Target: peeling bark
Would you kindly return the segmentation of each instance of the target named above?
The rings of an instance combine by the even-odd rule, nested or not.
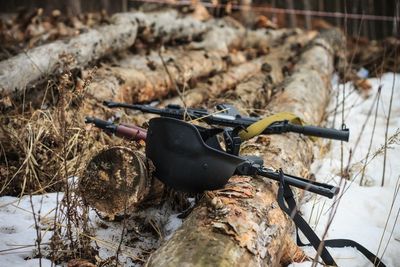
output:
[[[110,99],[132,103],[149,101],[163,97],[176,90],[176,85],[180,88],[187,87],[188,84],[198,78],[207,76],[211,73],[224,71],[227,67],[226,54],[219,51],[212,51],[208,52],[201,50],[190,51],[190,52],[182,50],[169,55],[161,55],[165,62],[165,66],[154,61],[149,61],[150,64],[154,64],[153,70],[147,70],[143,68],[119,67],[103,68],[98,71],[93,83],[91,83],[88,89],[88,93],[101,100],[106,100]]]
[[[212,77],[205,82],[197,84],[195,88],[187,91],[181,96],[175,97],[169,100],[163,101],[164,104],[178,104],[182,105],[182,99],[188,107],[196,106],[206,101],[211,98],[222,97],[226,101],[226,93],[233,96],[234,100],[233,104],[238,107],[245,108],[259,108],[265,106],[271,96],[272,87],[282,82],[285,76],[285,67],[290,59],[296,56],[305,45],[315,37],[315,32],[310,32],[304,33],[300,30],[286,39],[281,39],[281,43],[270,50],[268,54],[237,66],[231,67],[227,71]],[[233,91],[226,92],[231,89]]]
[[[153,253],[146,265],[151,266],[260,266],[278,266],[282,262],[299,261],[304,255],[291,239],[292,223],[280,209],[276,201],[276,184],[268,180],[241,176],[232,177],[226,188],[217,191],[207,192],[206,196],[189,216],[181,227],[163,246]],[[322,36],[313,42],[309,49],[302,54],[299,62],[294,69],[294,74],[287,80],[285,89],[276,96],[269,105],[269,109],[274,112],[283,111],[292,111],[303,117],[310,123],[317,124],[322,120],[323,112],[330,95],[330,80],[333,70],[333,51],[330,47],[330,43]],[[311,139],[295,134],[286,134],[270,136],[259,136],[244,144],[241,154],[262,155],[266,166],[270,166],[274,168],[283,168],[285,172],[300,176],[307,176],[309,167],[313,158]]]
[[[271,53],[265,57],[260,72],[238,85],[232,93],[234,100],[233,104],[245,110],[254,109],[263,109],[271,99],[276,88],[280,87],[285,78],[292,70],[298,56],[307,44],[316,36],[316,32],[309,32],[290,37],[280,48],[277,48],[275,53]]]
[[[242,26],[232,19],[214,20],[207,23],[208,30],[204,36],[203,41],[190,43],[185,51],[171,53],[167,51],[166,55],[161,54],[168,69],[169,75],[158,53],[154,52],[147,58],[123,60],[123,67],[106,67],[99,70],[94,81],[89,87],[89,93],[101,100],[110,99],[129,102],[145,102],[161,98],[173,92],[176,94],[177,86],[182,91],[189,88],[188,84],[200,79],[226,70],[229,64],[239,64],[247,60],[238,52],[234,52],[238,49],[251,48],[257,53],[266,54],[270,47],[280,44],[287,36],[293,34],[293,30],[286,29],[271,31],[254,31],[246,32]]]

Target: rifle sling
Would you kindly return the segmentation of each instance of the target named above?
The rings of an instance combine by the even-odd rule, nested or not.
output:
[[[242,141],[250,139],[256,136],[261,134],[264,130],[274,123],[280,121],[284,121],[286,120],[294,124],[303,125],[304,123],[299,117],[292,113],[288,112],[280,112],[264,118],[252,124],[246,128],[246,129],[239,132],[239,135]]]
[[[320,239],[301,215],[298,211],[294,195],[288,184],[285,184],[282,171],[280,171],[280,180],[277,200],[280,207],[287,215],[291,217],[294,222],[296,227],[297,243],[298,246],[308,246],[312,245],[317,252],[320,249],[320,255],[325,264],[330,265],[337,266],[333,258],[325,247],[339,248],[348,247],[354,247],[366,257],[376,267],[386,267],[386,265],[375,255],[363,246],[355,241],[347,239],[335,239],[322,241],[322,245]],[[310,243],[305,245],[300,239],[298,232],[300,230],[304,234]]]

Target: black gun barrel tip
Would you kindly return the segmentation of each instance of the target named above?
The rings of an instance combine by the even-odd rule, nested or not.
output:
[[[338,187],[334,186],[334,188],[333,186],[331,191],[332,193],[332,197],[330,198],[332,198],[340,192],[340,187]]]
[[[93,117],[85,117],[85,123],[93,123],[94,119]]]

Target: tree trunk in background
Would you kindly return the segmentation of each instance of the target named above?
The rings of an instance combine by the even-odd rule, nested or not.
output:
[[[278,207],[276,200],[276,185],[258,178],[254,179],[242,176],[237,176],[232,178],[224,189],[208,192],[203,200],[192,212],[183,224],[165,244],[152,254],[146,265],[151,266],[251,266],[277,266],[281,264],[286,264],[292,260],[300,260],[304,256],[292,240],[292,223]],[[291,111],[303,117],[308,123],[317,124],[322,120],[325,108],[330,96],[330,82],[333,71],[333,60],[334,54],[331,45],[341,41],[340,35],[318,38],[302,56],[292,76],[288,78],[285,88],[272,102],[269,106],[272,112]],[[246,143],[242,149],[242,154],[263,155],[265,164],[274,168],[284,168],[285,172],[300,176],[306,176],[313,158],[311,141],[296,134],[284,134],[286,135],[261,136]]]
[[[296,15],[294,14],[290,14],[288,15],[289,19],[289,27],[296,27],[297,25],[296,19]],[[287,9],[291,9],[292,10],[294,9],[294,5],[293,0],[286,0],[286,5]]]
[[[255,15],[251,10],[251,8],[252,0],[241,0],[240,2],[242,9],[240,10],[241,16],[244,22],[245,27],[251,28]]]
[[[73,17],[78,15],[82,13],[81,4],[81,0],[67,0],[65,1],[66,11],[68,16]]]
[[[341,8],[341,3],[342,2],[338,1],[333,2],[335,3],[335,12],[343,12],[343,10]],[[336,25],[339,27],[341,27],[342,23],[341,25],[341,18],[337,17],[336,20]]]
[[[122,10],[122,12],[127,12],[128,10],[128,0],[121,0]]]
[[[312,26],[311,19],[312,19],[311,15],[306,15],[305,18],[305,27],[307,30],[311,30],[311,24]],[[305,0],[303,1],[304,9],[307,10],[312,10],[312,6],[311,5],[310,0]]]
[[[109,0],[101,0],[101,9],[107,12],[110,10]]]

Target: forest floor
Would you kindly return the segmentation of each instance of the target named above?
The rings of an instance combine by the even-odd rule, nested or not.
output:
[[[79,179],[93,155],[110,146],[129,146],[143,152],[144,142],[127,141],[106,134],[84,123],[85,115],[96,116],[115,122],[132,122],[145,127],[149,116],[129,111],[116,111],[103,106],[101,93],[130,102],[146,102],[158,106],[181,101],[182,95],[197,107],[213,108],[216,103],[233,102],[247,115],[267,116],[266,107],[277,91],[282,90],[284,81],[289,79],[301,53],[315,33],[291,29],[278,30],[261,28],[250,32],[262,31],[262,36],[270,38],[267,47],[261,42],[249,47],[236,45],[235,40],[221,50],[215,51],[221,42],[203,45],[204,32],[197,36],[162,42],[152,36],[154,28],[152,23],[149,29],[144,26],[136,43],[127,49],[96,58],[87,65],[77,66],[65,55],[60,56],[56,73],[48,73],[27,90],[0,99],[0,254],[0,266],[47,266],[62,265],[73,259],[86,258],[100,266],[113,266],[117,262],[127,266],[142,266],[152,252],[171,236],[182,224],[181,215],[196,203],[195,197],[168,192],[126,219],[106,220],[102,213],[89,207],[79,194]],[[329,200],[307,193],[302,200],[302,214],[318,234],[326,239],[347,238],[355,240],[377,254],[387,266],[400,266],[400,228],[398,220],[400,212],[400,167],[398,160],[400,153],[400,73],[397,53],[400,43],[392,37],[379,42],[349,38],[344,56],[351,64],[337,72],[332,80],[333,96],[326,110],[325,127],[341,128],[344,123],[350,130],[350,141],[346,142],[316,140],[314,144],[314,161],[308,173],[319,180],[343,188],[337,198]],[[80,18],[69,19],[56,12],[47,17],[38,11],[0,24],[1,35],[0,60],[4,62],[30,49],[59,40],[67,40],[85,33],[98,26],[111,25],[110,18],[104,14],[88,14]],[[329,249],[340,266],[369,266],[367,260],[353,248]],[[246,31],[229,17],[222,26],[208,17],[198,24],[212,29],[233,28],[238,35]],[[316,252],[310,247],[303,247],[310,260]],[[290,266],[312,266],[311,260]]]
[[[325,239],[346,237],[357,241],[377,253],[388,266],[400,266],[398,254],[400,250],[400,229],[398,221],[400,206],[400,166],[398,162],[400,151],[400,74],[386,73],[380,78],[367,79],[373,84],[368,98],[359,94],[350,83],[339,84],[337,80],[331,81],[338,97],[326,110],[329,114],[328,123],[340,128],[342,119],[341,107],[336,101],[342,101],[343,87],[346,87],[344,114],[344,122],[351,130],[350,143],[343,143],[343,168],[348,168],[352,178],[341,186],[345,189],[336,202],[309,195],[301,211],[319,235],[323,234],[330,219],[332,208],[336,207],[336,212]],[[0,241],[0,266],[37,266],[39,259],[31,259],[37,252],[35,245],[36,233],[34,220],[32,215],[31,200],[36,213],[41,214],[43,227],[52,222],[54,211],[63,194],[51,193],[43,195],[27,196],[21,198],[5,196],[0,198]],[[325,144],[333,148],[314,161],[312,171],[320,181],[340,185],[341,145]],[[96,240],[101,248],[99,257],[106,258],[115,254],[115,245],[122,230],[122,225],[104,222],[92,211],[90,222],[96,230]],[[340,266],[368,266],[369,262],[353,248],[330,249]],[[388,131],[387,157],[384,186],[381,186],[383,171],[383,162],[385,142],[385,133],[392,88],[394,88],[393,103]],[[164,231],[169,235],[182,223],[177,217],[178,213],[166,215],[167,221]],[[127,264],[133,263],[131,257],[135,258],[136,249],[128,249],[122,255]],[[49,230],[43,235],[43,246],[49,242],[53,231]],[[304,247],[307,254],[313,257],[315,252],[311,247]],[[310,262],[294,263],[291,266],[311,266]],[[42,259],[42,266],[51,266],[51,260]],[[352,160],[348,161],[350,149],[353,151]]]

